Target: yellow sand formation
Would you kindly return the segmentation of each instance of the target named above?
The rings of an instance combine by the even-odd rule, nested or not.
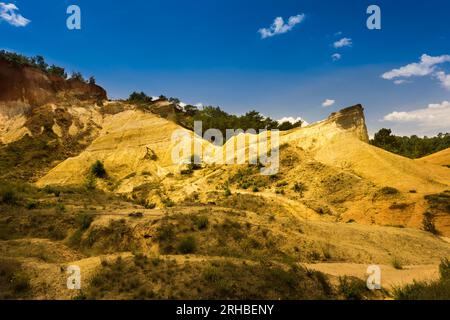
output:
[[[298,163],[291,168],[280,167],[283,177],[291,185],[301,180],[309,186],[310,190],[303,199],[288,199],[280,195],[276,196],[274,201],[280,205],[290,201],[290,210],[304,216],[308,215],[319,207],[328,206],[333,213],[329,216],[317,215],[318,219],[343,221],[354,220],[363,224],[398,225],[421,228],[423,215],[428,205],[423,198],[426,194],[442,192],[450,187],[450,169],[398,156],[368,144],[368,139],[362,106],[354,106],[333,114],[325,120],[306,127],[280,133],[281,158],[295,154],[303,164]],[[213,155],[220,151],[227,157],[227,149],[233,140],[228,141],[222,148],[217,147],[172,122],[153,114],[131,108],[113,115],[106,115],[102,120],[102,128],[98,136],[86,150],[76,157],[68,159],[57,166],[37,182],[37,186],[84,184],[90,167],[97,160],[103,161],[110,178],[108,186],[102,182],[97,186],[121,193],[129,193],[143,185],[155,183],[163,187],[166,195],[176,201],[181,200],[193,192],[204,194],[221,188],[227,177],[234,172],[238,165],[209,165],[192,176],[180,175],[184,163],[172,163],[172,151],[177,144],[171,141],[173,132],[179,130],[189,135],[205,149],[211,149]],[[326,191],[332,177],[343,177],[339,199]],[[397,188],[401,194],[395,198],[375,199],[377,191],[384,187]],[[445,233],[450,233],[449,219],[444,217],[436,223]],[[247,132],[244,136],[246,143],[244,149],[257,148]],[[322,171],[313,170],[308,163],[325,166]],[[260,194],[274,200],[274,191]],[[405,207],[401,210],[395,208],[396,202]],[[354,181],[346,185],[346,180]]]
[[[441,151],[417,160],[417,161],[422,162],[438,165],[443,166],[450,166],[450,147],[446,149]]]

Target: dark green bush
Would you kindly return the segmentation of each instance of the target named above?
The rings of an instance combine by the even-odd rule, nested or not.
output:
[[[301,182],[298,182],[297,184],[296,182],[293,188],[293,191],[300,194],[302,197],[305,191],[306,192],[308,189],[306,185]]]
[[[91,169],[90,171],[93,176],[97,178],[102,178],[100,179],[106,178],[107,174],[103,164],[101,161],[97,160],[91,167]]]
[[[2,203],[12,205],[17,204],[19,197],[16,191],[12,186],[7,185],[5,186],[0,187],[0,203]]]
[[[135,92],[131,93],[128,99],[129,102],[134,103],[151,103],[152,101],[152,97],[147,96],[144,92]]]
[[[178,245],[178,251],[183,254],[190,254],[195,252],[197,247],[197,244],[195,238],[192,236],[188,236],[184,238],[183,238]]]
[[[163,198],[161,201],[165,207],[169,208],[174,206],[175,204],[175,202],[169,198]]]
[[[162,224],[157,230],[157,240],[161,242],[164,242],[171,241],[174,239],[175,235],[174,226],[171,224]]]
[[[389,208],[393,210],[403,210],[407,209],[410,205],[407,203],[398,203],[396,202],[392,204]]]
[[[31,200],[33,201],[29,201],[26,205],[26,208],[29,210],[33,210],[38,208],[39,204],[37,201]]]
[[[347,300],[364,300],[368,292],[368,289],[365,282],[357,278],[349,277],[345,276],[343,277],[339,277],[339,281],[338,290]]]
[[[90,214],[84,213],[80,213],[76,215],[75,220],[79,229],[82,230],[87,230],[90,226],[94,219],[92,215]]]
[[[0,258],[0,299],[22,298],[31,288],[30,279],[26,273],[24,273],[22,265],[16,260]]]
[[[29,291],[31,287],[29,277],[23,273],[19,272],[16,272],[13,276],[11,280],[12,287],[15,292],[15,293],[20,294]]]
[[[66,210],[66,208],[64,204],[60,202],[58,202],[55,206],[55,211],[58,213],[64,213]]]
[[[431,209],[435,209],[446,212],[446,213],[450,213],[450,192],[441,192],[443,193],[428,195],[424,197],[427,201]]]
[[[200,230],[203,230],[208,228],[209,222],[208,217],[204,216],[197,216],[199,217],[195,217],[194,222],[195,226]]]
[[[395,195],[400,193],[401,192],[397,189],[392,187],[384,187],[380,190],[381,194],[388,195]]]
[[[147,201],[144,206],[146,210],[147,209],[152,209],[156,208],[156,204],[152,202],[149,202]]]
[[[434,220],[434,216],[430,211],[429,213],[428,211],[424,213],[422,224],[423,224],[423,229],[426,231],[431,233],[435,235],[439,234],[438,230],[436,228]]]
[[[448,258],[444,258],[441,262],[439,268],[441,278],[444,279],[450,280],[450,261]]]
[[[41,190],[45,193],[51,195],[49,194],[53,194],[57,197],[59,197],[61,193],[61,190],[54,186],[47,185]]]

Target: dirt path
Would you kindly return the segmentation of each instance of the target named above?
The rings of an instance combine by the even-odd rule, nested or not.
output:
[[[414,280],[419,281],[424,281],[435,280],[439,278],[439,269],[438,265],[424,265],[404,266],[402,270],[395,269],[394,267],[387,265],[380,265],[381,271],[381,283],[382,287],[389,290],[396,286],[404,285],[413,282]],[[366,273],[368,265],[364,264],[340,263],[319,263],[317,264],[304,264],[305,267],[322,272],[335,277],[344,276],[352,276],[357,277],[363,280],[366,280],[368,276]]]

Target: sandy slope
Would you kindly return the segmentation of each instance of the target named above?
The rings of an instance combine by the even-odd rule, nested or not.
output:
[[[428,163],[437,165],[442,166],[449,166],[450,164],[450,147],[446,149],[441,151],[417,160],[419,162],[423,163]]]
[[[414,282],[415,281],[430,281],[439,279],[439,270],[438,265],[434,264],[424,265],[403,266],[403,269],[399,270],[390,265],[379,265],[381,272],[381,284],[382,288],[390,290],[390,289]],[[315,270],[323,272],[334,277],[351,276],[359,278],[363,280],[367,280],[367,273],[368,264],[334,263],[319,263],[317,264],[305,264],[306,267]]]

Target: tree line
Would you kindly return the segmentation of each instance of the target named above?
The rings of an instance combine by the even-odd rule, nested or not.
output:
[[[396,154],[398,154],[412,159],[419,158],[435,153],[450,147],[450,133],[440,133],[434,137],[429,137],[425,136],[422,138],[415,135],[409,136],[399,136],[393,135],[391,129],[383,128],[375,134],[373,139],[370,142],[371,144]]]
[[[45,60],[43,56],[38,55],[33,57],[28,57],[18,53],[10,52],[4,50],[0,50],[0,58],[5,60],[18,66],[26,66],[38,69],[48,74],[54,75],[60,77],[64,79],[68,79],[68,75],[63,67],[57,66],[53,64],[49,65]],[[92,75],[87,81],[80,72],[73,72],[70,79],[75,79],[92,85],[96,83],[95,79]]]
[[[246,130],[251,129],[260,130],[264,129],[271,130],[277,129],[283,131],[289,130],[295,128],[301,127],[303,123],[301,120],[295,123],[285,122],[281,123],[268,117],[261,115],[258,111],[252,110],[240,116],[228,113],[217,106],[206,106],[201,109],[192,105],[185,105],[177,116],[177,122],[181,125],[188,128],[193,129],[195,121],[202,121],[202,131],[214,128],[220,130],[225,137],[227,129],[239,129]],[[140,104],[152,103],[152,98],[148,96],[143,92],[134,92],[128,98],[128,102]],[[179,106],[180,102],[179,98],[168,98],[161,96],[158,98],[167,100],[173,104]]]

